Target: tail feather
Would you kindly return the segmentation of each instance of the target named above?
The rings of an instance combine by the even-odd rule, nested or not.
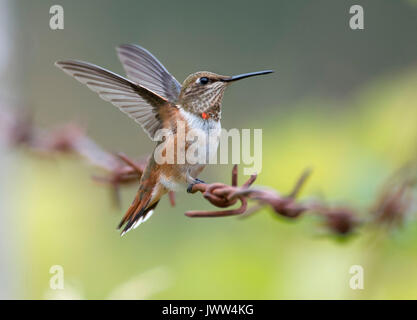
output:
[[[158,203],[160,202],[158,200],[149,206],[151,199],[150,195],[141,201],[138,199],[142,198],[138,194],[118,226],[118,229],[120,229],[125,225],[121,233],[121,237],[122,236],[129,231],[138,227],[142,223],[149,219]]]
[[[117,228],[118,229],[120,229],[128,220],[136,210],[138,208],[139,204],[139,193],[137,193],[134,200],[130,206],[122,219],[119,224]]]
[[[134,200],[119,224],[118,229],[124,228],[121,233],[122,237],[127,232],[133,228],[135,228],[148,219],[152,214],[153,210],[158,203],[160,198],[162,195],[164,190],[157,181],[157,173],[155,167],[152,156],[141,177],[139,189]]]
[[[152,216],[153,212],[159,201],[158,201],[146,209],[140,217],[136,221],[133,225],[132,228],[135,229],[140,225],[145,222]]]
[[[145,213],[146,209],[147,210],[146,206],[142,206],[144,207],[138,211],[129,218],[122,232],[121,231],[121,236],[122,236],[133,228],[137,221],[140,221]]]

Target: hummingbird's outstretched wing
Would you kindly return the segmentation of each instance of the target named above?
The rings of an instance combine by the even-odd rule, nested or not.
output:
[[[153,139],[157,130],[162,128],[162,123],[171,110],[177,109],[170,102],[153,91],[103,68],[97,66],[86,62],[71,60],[69,61],[59,61],[54,64],[63,70],[63,71],[72,76],[80,82],[86,85],[92,90],[98,93],[101,98],[112,103],[142,126],[146,133]]]
[[[117,52],[120,60],[126,72],[128,78],[141,85],[151,90],[165,98],[169,101],[175,104],[177,101],[181,89],[181,85],[155,57],[147,50],[137,45],[131,44],[127,44],[117,47]]]

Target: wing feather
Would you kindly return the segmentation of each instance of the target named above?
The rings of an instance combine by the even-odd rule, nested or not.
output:
[[[165,98],[172,103],[176,104],[181,89],[181,85],[155,57],[147,50],[137,45],[131,44],[127,44],[117,47],[118,56],[126,72],[128,78],[141,85],[151,90]]]
[[[152,140],[156,131],[162,127],[161,116],[161,112],[163,108],[173,108],[172,104],[164,98],[157,92],[145,87],[105,69],[89,63],[74,60],[66,61],[55,62],[57,66],[80,82],[84,84],[99,95],[104,100],[110,102],[142,126],[142,127]]]

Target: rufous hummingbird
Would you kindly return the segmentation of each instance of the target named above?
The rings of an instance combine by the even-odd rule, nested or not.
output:
[[[127,79],[98,66],[85,62],[75,60],[59,61],[54,64],[65,72],[86,85],[103,99],[110,102],[137,122],[153,141],[159,129],[168,129],[172,134],[168,140],[173,144],[177,144],[177,124],[182,121],[185,125],[185,131],[195,130],[205,135],[211,134],[218,138],[221,131],[221,105],[225,88],[232,82],[249,77],[271,73],[272,70],[261,71],[233,76],[226,76],[204,71],[190,74],[181,85],[151,53],[138,45],[129,44],[117,47],[118,56],[127,74]],[[186,161],[182,163],[158,163],[151,155],[141,177],[136,197],[119,224],[118,229],[123,228],[121,235],[138,226],[150,217],[162,196],[170,190],[175,190],[180,186],[188,186],[188,190],[196,183],[204,183],[196,177],[205,168],[205,163],[192,164]],[[218,148],[218,139],[214,139],[214,149]]]

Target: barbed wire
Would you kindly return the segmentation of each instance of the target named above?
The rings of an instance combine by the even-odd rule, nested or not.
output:
[[[415,163],[409,163],[393,174],[389,180],[382,186],[378,196],[366,212],[357,209],[347,205],[343,206],[333,206],[318,200],[299,201],[297,197],[311,174],[311,169],[305,170],[296,182],[292,190],[286,195],[282,195],[275,190],[266,187],[252,186],[258,176],[253,175],[242,185],[238,187],[238,165],[233,166],[230,185],[218,182],[206,184],[200,183],[192,186],[191,193],[201,193],[206,200],[215,206],[226,210],[203,211],[205,210],[186,211],[185,215],[191,218],[237,216],[246,218],[266,207],[270,207],[275,214],[290,219],[296,219],[305,214],[311,214],[319,216],[324,224],[331,232],[341,235],[352,234],[357,228],[366,224],[385,225],[391,227],[400,225],[417,212],[417,197],[416,192],[417,172]],[[34,127],[30,116],[25,113],[1,109],[0,114],[0,142],[11,147],[23,146],[32,151],[44,155],[49,155],[58,153],[69,154],[75,154],[83,158],[90,164],[103,169],[108,172],[106,176],[92,176],[95,181],[109,185],[114,189],[115,200],[120,204],[119,190],[120,186],[137,183],[143,172],[147,159],[143,158],[136,160],[129,157],[122,153],[114,154],[106,151],[86,135],[85,131],[79,126],[75,124],[68,124],[49,130],[43,130]],[[170,205],[175,206],[175,193],[169,192]],[[248,205],[249,201],[256,203],[250,207]],[[240,206],[230,209],[239,202]]]

